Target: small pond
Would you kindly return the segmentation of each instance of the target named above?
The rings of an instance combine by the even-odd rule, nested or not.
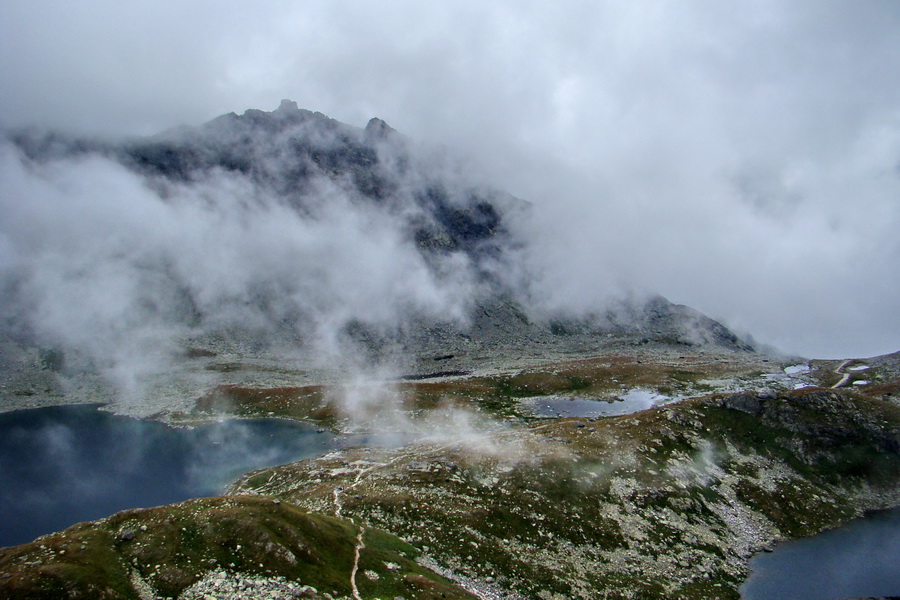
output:
[[[781,372],[773,373],[765,373],[760,376],[763,381],[768,385],[776,385],[794,389],[802,389],[813,385],[803,377],[811,371],[809,364],[798,364],[784,367]]]
[[[751,562],[752,574],[740,590],[742,600],[832,600],[868,597],[900,597],[900,508],[888,511],[876,512],[838,528],[811,537],[778,544],[772,552],[755,556]]]
[[[223,487],[247,471],[324,454],[337,447],[339,440],[330,433],[319,433],[309,424],[275,419],[230,420],[189,428],[173,428],[160,423],[123,417],[98,410],[94,405],[43,408],[0,413],[0,547],[28,542],[40,535],[60,530],[77,522],[98,519],[127,508],[155,506],[220,493]]]
[[[536,415],[544,417],[579,417],[583,418],[617,416],[633,413],[675,401],[677,399],[644,389],[636,388],[617,396],[619,397],[613,401],[560,397],[556,396],[533,398],[524,402]]]

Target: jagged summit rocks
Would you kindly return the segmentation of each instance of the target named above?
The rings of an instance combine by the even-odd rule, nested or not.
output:
[[[159,189],[170,185],[202,183],[220,172],[248,180],[254,191],[279,198],[303,214],[313,213],[327,199],[320,182],[328,182],[358,203],[373,205],[399,222],[407,234],[408,241],[425,253],[456,252],[465,254],[476,269],[482,269],[487,259],[496,260],[510,243],[502,212],[515,209],[518,201],[503,192],[447,174],[450,170],[410,149],[408,140],[380,119],[374,117],[364,129],[345,124],[319,113],[302,109],[293,101],[285,99],[273,112],[249,109],[242,114],[228,113],[197,127],[182,127],[154,136],[127,140],[117,143],[70,139],[54,134],[19,133],[13,139],[31,160],[52,160],[71,155],[99,154],[113,159],[150,180],[150,184]]]
[[[501,213],[516,201],[508,195],[464,180],[450,179],[441,166],[415,156],[407,140],[381,119],[372,118],[364,130],[341,123],[322,114],[300,109],[295,102],[284,99],[275,111],[267,112],[251,109],[239,116],[232,113],[175,135],[137,140],[124,146],[115,154],[126,164],[151,176],[172,180],[198,180],[219,169],[249,178],[257,187],[281,197],[300,210],[307,212],[323,201],[317,181],[327,179],[361,202],[374,203],[403,223],[411,241],[427,252],[449,251],[466,253],[478,268],[487,256],[497,258],[508,241],[500,239],[506,232]]]
[[[294,101],[287,99],[282,99],[280,104],[276,112],[281,113],[299,112],[299,108],[298,104]]]
[[[375,139],[386,139],[392,136],[397,135],[397,131],[391,127],[383,120],[374,116],[367,124],[365,130],[368,136]]]

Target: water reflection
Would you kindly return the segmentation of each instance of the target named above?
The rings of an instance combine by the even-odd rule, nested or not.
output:
[[[613,401],[560,397],[556,396],[531,398],[523,402],[537,415],[548,417],[580,417],[585,418],[607,416],[617,416],[634,413],[671,402],[676,399],[645,389],[635,388],[620,395]]]
[[[331,433],[318,433],[311,425],[283,420],[230,420],[189,429],[167,427],[163,424],[117,416],[96,410],[95,406],[68,406],[0,413],[0,546],[24,543],[46,533],[59,530],[80,521],[97,519],[127,508],[155,506],[220,493],[221,488],[241,474],[254,469],[324,454],[338,446],[338,440]]]

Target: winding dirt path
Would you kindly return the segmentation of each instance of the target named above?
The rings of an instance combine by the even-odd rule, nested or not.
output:
[[[356,577],[359,569],[360,554],[366,547],[363,539],[365,531],[364,526],[357,523],[350,517],[345,517],[360,529],[356,538],[356,546],[354,552],[354,560],[350,575],[350,581],[351,593],[353,600],[362,600],[356,581]],[[358,468],[354,482],[345,488],[339,486],[334,488],[333,493],[333,501],[335,509],[335,516],[343,518],[341,496],[344,492],[360,484],[364,474],[376,469],[391,465],[399,459],[398,458],[383,464],[377,464],[367,469]]]
[[[356,539],[353,564],[350,575],[351,596],[353,600],[362,600],[356,581],[361,553],[366,547],[364,540],[365,527],[348,516],[344,517],[342,513],[343,506],[341,499],[342,494],[360,484],[364,475],[372,471],[388,467],[401,460],[411,458],[405,454],[401,454],[384,463],[377,463],[367,468],[357,468],[356,476],[353,482],[345,487],[335,487],[332,492],[335,516],[347,519],[357,526],[359,530]],[[464,586],[468,590],[480,598],[487,600],[493,600],[496,596],[490,594],[486,596],[477,592],[469,586]],[[452,442],[438,448],[443,449],[450,447]]]
[[[354,600],[362,600],[356,582],[356,577],[359,567],[360,552],[365,548],[365,544],[363,540],[364,532],[364,528],[358,525],[359,529],[355,551],[354,561],[350,576],[351,592]]]
[[[363,539],[364,531],[364,527],[354,522],[353,519],[348,517],[349,520],[356,525],[359,529],[356,539],[356,545],[354,551],[354,559],[350,574],[350,581],[351,593],[353,600],[362,600],[356,582],[356,578],[359,568],[360,553],[365,547]],[[335,510],[335,516],[342,518],[342,505],[340,497],[344,490],[342,487],[336,487],[333,491],[333,499]],[[353,485],[358,484],[364,470],[360,470]]]
[[[846,384],[850,377],[850,373],[846,373],[842,371],[846,365],[851,361],[849,360],[843,360],[833,371],[834,373],[842,376],[842,378],[835,384],[830,388],[835,389],[841,387]]]

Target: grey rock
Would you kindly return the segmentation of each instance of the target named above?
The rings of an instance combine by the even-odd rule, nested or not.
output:
[[[761,399],[754,395],[745,392],[728,396],[722,404],[727,408],[755,415],[761,414],[763,409],[763,403]]]

